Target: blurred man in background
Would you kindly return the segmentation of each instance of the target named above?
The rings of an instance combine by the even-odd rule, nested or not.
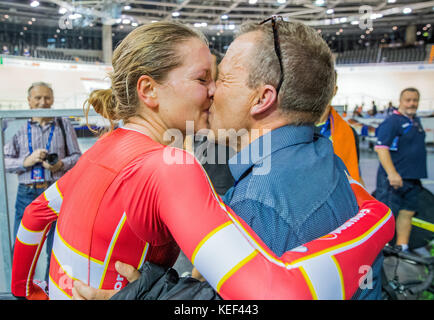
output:
[[[34,117],[21,128],[4,147],[5,161],[5,167],[7,172],[18,174],[18,187],[15,208],[15,215],[13,235],[15,240],[17,236],[25,208],[54,182],[75,165],[81,155],[75,131],[70,122],[66,119],[58,118]],[[29,86],[27,99],[30,109],[50,109],[54,102],[53,91],[49,83],[37,82]],[[49,230],[47,242],[48,266],[50,260],[55,224]]]
[[[422,187],[420,179],[427,177],[427,155],[425,143],[425,133],[420,120],[416,115],[420,97],[419,91],[415,88],[406,88],[400,93],[399,107],[377,129],[377,142],[375,148],[379,158],[380,164],[377,175],[376,198],[389,206],[397,217],[396,224],[396,244],[404,251],[408,250],[408,246],[411,229],[412,218],[415,214],[418,205],[419,197]]]

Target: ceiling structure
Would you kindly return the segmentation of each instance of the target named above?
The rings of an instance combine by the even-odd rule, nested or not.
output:
[[[142,24],[165,20],[176,20],[199,28],[206,33],[216,35],[233,33],[243,21],[260,21],[273,15],[280,15],[286,20],[303,22],[318,29],[329,30],[345,30],[345,32],[359,32],[363,28],[367,29],[388,28],[395,25],[400,26],[414,24],[426,24],[434,22],[434,1],[402,0],[367,0],[363,1],[351,0],[205,0],[165,0],[161,1],[131,0],[82,0],[78,1],[70,0],[8,0],[0,2],[0,21],[27,24],[57,25],[61,28],[81,27],[90,28],[108,24],[128,30]]]

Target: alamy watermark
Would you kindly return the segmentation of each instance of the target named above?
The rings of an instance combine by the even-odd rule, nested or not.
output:
[[[60,269],[59,267],[58,273],[61,274],[58,281],[58,285],[60,289],[65,290],[72,290],[73,286],[73,272],[72,267],[67,265],[63,265]]]
[[[251,174],[258,175],[264,175],[270,173],[271,167],[271,129],[254,129],[250,130],[242,129],[238,130],[232,129],[218,129],[216,133],[212,130],[202,129],[196,132],[194,126],[194,121],[186,121],[186,131],[185,135],[180,129],[170,129],[164,132],[163,139],[171,148],[165,148],[163,155],[163,159],[164,163],[169,165],[176,164],[192,164],[195,162],[194,158],[185,156],[185,154],[177,152],[174,148],[179,149],[185,149],[190,153],[202,164],[227,164],[227,148],[219,148],[219,144],[225,144],[230,147],[229,150],[237,150],[239,146],[243,146],[239,153],[229,159],[229,164],[254,164]],[[188,145],[185,145],[185,137],[195,137]],[[205,142],[199,143],[205,138]]]
[[[71,17],[72,13],[70,11],[66,10],[67,11],[63,11],[63,15],[59,18],[58,23],[59,29],[63,30],[66,29],[73,29],[73,20]]]
[[[369,265],[361,265],[358,271],[360,275],[361,273],[362,275],[362,276],[359,280],[359,288],[363,290],[364,289],[373,289],[373,274],[372,267]]]
[[[363,5],[359,7],[359,12],[361,15],[359,19],[359,28],[363,30],[368,29],[372,29],[373,27],[373,9],[371,6],[367,5]]]

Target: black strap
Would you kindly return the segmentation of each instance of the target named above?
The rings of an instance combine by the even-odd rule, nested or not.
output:
[[[65,157],[68,156],[69,152],[67,143],[65,130],[62,118],[57,118],[57,121],[62,132],[63,137],[64,139],[65,153]]]

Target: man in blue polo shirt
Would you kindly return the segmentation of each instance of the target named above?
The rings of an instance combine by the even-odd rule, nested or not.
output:
[[[380,163],[377,176],[376,198],[388,205],[397,217],[396,222],[396,245],[401,246],[401,250],[408,250],[408,245],[411,229],[411,220],[415,213],[418,203],[418,197],[421,191],[421,184],[420,179],[427,177],[427,158],[425,142],[425,133],[420,120],[416,115],[420,96],[419,91],[414,88],[406,88],[401,92],[399,108],[392,113],[377,129],[377,141],[375,149],[378,155]]]

